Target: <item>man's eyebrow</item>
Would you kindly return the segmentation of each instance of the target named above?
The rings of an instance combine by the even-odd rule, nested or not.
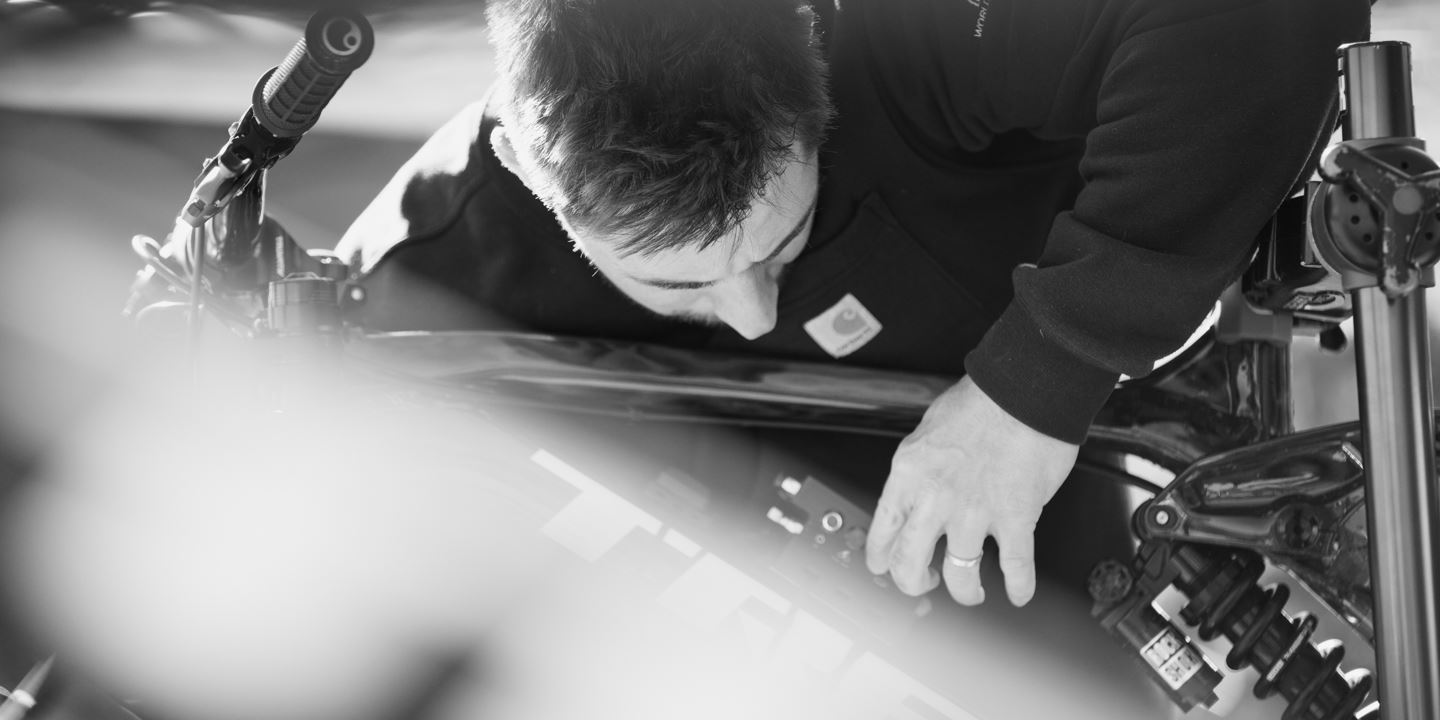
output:
[[[813,215],[818,203],[818,192],[817,197],[813,200],[811,205],[799,221],[777,244],[774,250],[758,263],[764,263],[772,261],[782,253],[798,237]],[[700,289],[714,285],[719,281],[674,281],[646,278],[632,278],[643,284],[659,288],[675,290]]]

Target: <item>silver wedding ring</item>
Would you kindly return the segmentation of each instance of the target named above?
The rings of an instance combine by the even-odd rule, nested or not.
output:
[[[978,566],[981,562],[983,555],[978,555],[972,558],[964,558],[951,553],[947,550],[945,554],[946,562],[962,568],[972,568]]]

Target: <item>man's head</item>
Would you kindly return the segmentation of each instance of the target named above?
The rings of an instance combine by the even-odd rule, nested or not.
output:
[[[817,183],[816,153],[831,114],[823,62],[808,5],[798,0],[489,0],[487,17],[507,98],[500,110],[504,131],[496,141],[497,153],[558,216],[590,260],[626,294],[656,312],[725,322],[749,338],[772,328],[779,269],[803,248]]]

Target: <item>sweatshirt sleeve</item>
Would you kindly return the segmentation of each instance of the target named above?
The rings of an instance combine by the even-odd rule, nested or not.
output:
[[[1367,37],[1369,9],[1365,0],[1143,0],[1131,4],[1111,27],[1103,54],[1069,59],[1072,74],[1092,62],[1094,82],[1077,84],[1092,97],[1055,98],[1055,107],[1095,108],[1080,167],[1083,186],[1072,211],[1057,215],[1038,263],[1019,267],[1013,272],[1014,299],[965,363],[968,375],[997,403],[1033,429],[1078,444],[1120,375],[1144,376],[1156,361],[1182,344],[1247,262],[1256,233],[1296,184],[1307,176],[1311,160],[1328,138],[1337,91],[1335,48]],[[1020,41],[1027,18],[1016,8],[1006,55],[1030,52]]]

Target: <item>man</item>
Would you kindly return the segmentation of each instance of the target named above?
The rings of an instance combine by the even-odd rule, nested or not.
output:
[[[1183,341],[1246,262],[1255,233],[1300,180],[1334,124],[1334,48],[1367,35],[1368,5],[1361,0],[858,0],[812,7],[788,0],[491,0],[487,13],[501,78],[489,98],[442,128],[360,218],[337,249],[360,266],[370,293],[358,317],[374,329],[516,327],[965,376],[937,400],[894,456],[867,545],[867,565],[913,595],[944,585],[964,605],[984,601],[978,567],[985,537],[994,536],[1010,602],[1025,604],[1035,588],[1033,531],[1042,509],[1072,468],[1090,422],[1121,373],[1139,377]],[[940,536],[948,542],[942,575],[928,567]]]

